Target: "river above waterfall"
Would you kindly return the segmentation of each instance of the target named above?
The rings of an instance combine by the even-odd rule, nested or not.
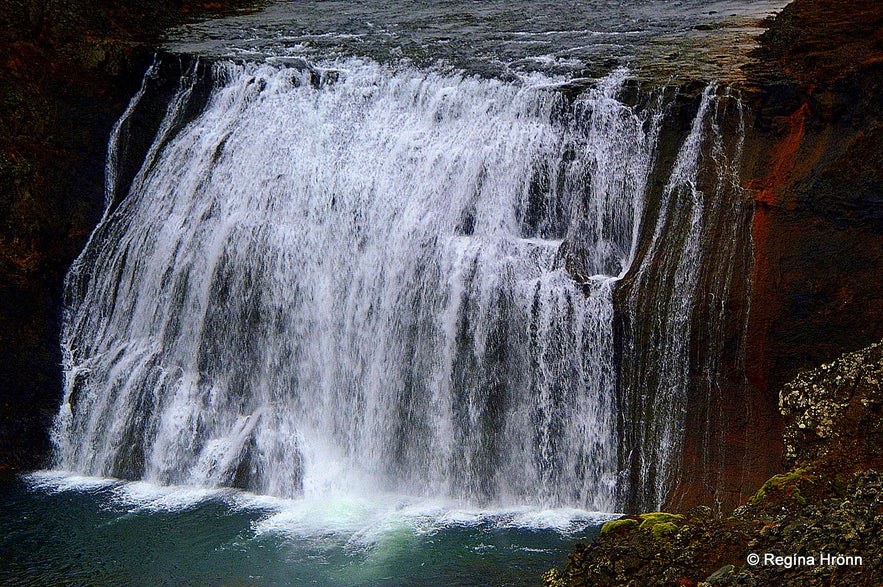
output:
[[[485,0],[468,2],[384,0],[370,1],[274,1],[257,12],[183,26],[169,34],[166,48],[177,53],[249,59],[299,57],[311,60],[359,57],[386,63],[405,59],[419,66],[437,66],[497,77],[518,76],[531,71],[593,77],[619,66],[627,66],[645,78],[664,81],[669,78],[734,79],[761,29],[759,22],[788,3],[782,0],[739,1],[727,0],[629,0],[609,2],[599,0],[519,2]]]

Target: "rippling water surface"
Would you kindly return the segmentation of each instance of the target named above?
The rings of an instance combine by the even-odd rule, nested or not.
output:
[[[172,33],[167,47],[178,52],[237,57],[294,56],[317,59],[358,56],[384,62],[406,59],[421,65],[441,65],[487,75],[516,75],[533,70],[574,75],[593,75],[622,65],[632,67],[648,78],[663,79],[669,76],[737,77],[737,67],[761,30],[757,23],[788,3],[782,0],[735,1],[729,0],[601,0],[516,2],[485,0],[476,1],[352,0],[329,1],[274,1],[259,12],[183,27]]]

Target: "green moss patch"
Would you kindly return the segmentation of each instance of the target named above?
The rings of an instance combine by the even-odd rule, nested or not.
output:
[[[652,526],[651,531],[652,534],[655,539],[659,539],[670,534],[676,533],[679,527],[675,523],[671,522],[662,522],[656,524]]]
[[[678,522],[683,520],[683,516],[679,514],[675,514],[663,512],[653,512],[649,513],[640,514],[639,518],[642,520],[640,526],[641,529],[650,530],[654,526],[661,523],[671,523]]]
[[[639,525],[639,521],[632,518],[621,518],[616,520],[605,523],[602,527],[600,533],[603,535],[615,532],[621,529],[631,528]]]
[[[804,483],[812,483],[815,478],[802,468],[792,471],[774,476],[765,482],[755,495],[750,498],[748,502],[749,505],[760,505],[765,503],[776,497],[783,497],[792,500],[800,505],[806,505],[807,501],[800,491],[800,485]]]

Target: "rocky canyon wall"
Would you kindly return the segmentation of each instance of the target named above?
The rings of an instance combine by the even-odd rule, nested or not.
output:
[[[779,463],[781,425],[776,414],[777,391],[799,371],[834,359],[842,352],[861,348],[879,340],[883,332],[883,137],[883,6],[873,1],[794,0],[769,26],[747,75],[754,134],[746,149],[745,185],[756,203],[752,230],[755,261],[752,296],[747,333],[747,375],[752,391],[753,417],[743,436],[754,439],[741,496],[744,500],[764,477],[763,467]]]
[[[706,306],[693,313],[693,339],[690,350],[690,381],[686,406],[683,458],[667,503],[672,510],[703,503],[722,511],[740,504],[782,465],[782,423],[777,404],[778,389],[798,372],[879,340],[883,333],[883,109],[883,6],[874,1],[795,0],[770,22],[738,88],[748,112],[740,181],[742,189],[723,195],[720,207],[737,206],[743,194],[754,202],[749,227],[753,256],[749,262],[739,261],[734,270],[749,273],[748,293],[737,287],[722,299],[714,291],[714,273],[706,271]],[[720,224],[703,243],[712,268],[740,241],[724,228],[733,226]],[[727,315],[726,337],[702,336],[717,304]],[[717,384],[709,385],[706,380],[712,366],[718,370]],[[627,509],[640,509],[641,505],[626,500]]]
[[[796,0],[774,21],[763,37],[757,63],[749,69],[749,80],[758,84],[753,106],[757,136],[747,182],[756,203],[753,231],[755,252],[754,293],[749,330],[749,378],[758,389],[775,392],[798,371],[834,359],[840,352],[861,348],[880,339],[883,327],[883,174],[883,6],[873,1],[845,2],[814,0]]]

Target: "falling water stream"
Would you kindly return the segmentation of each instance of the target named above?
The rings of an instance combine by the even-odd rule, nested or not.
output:
[[[616,470],[611,289],[632,262],[659,117],[616,101],[627,72],[619,69],[582,95],[563,117],[561,98],[544,78],[518,85],[471,77],[449,76],[355,61],[339,64],[332,82],[311,86],[309,70],[219,63],[211,72],[216,85],[205,111],[167,143],[98,231],[69,277],[69,310],[64,336],[69,386],[55,436],[58,468],[89,474],[209,487],[232,486],[288,498],[362,489],[471,500],[478,503],[577,506],[612,512]],[[587,281],[580,285],[565,271],[559,252],[563,238],[580,247]],[[193,82],[185,77],[168,110],[168,121],[179,115]]]

